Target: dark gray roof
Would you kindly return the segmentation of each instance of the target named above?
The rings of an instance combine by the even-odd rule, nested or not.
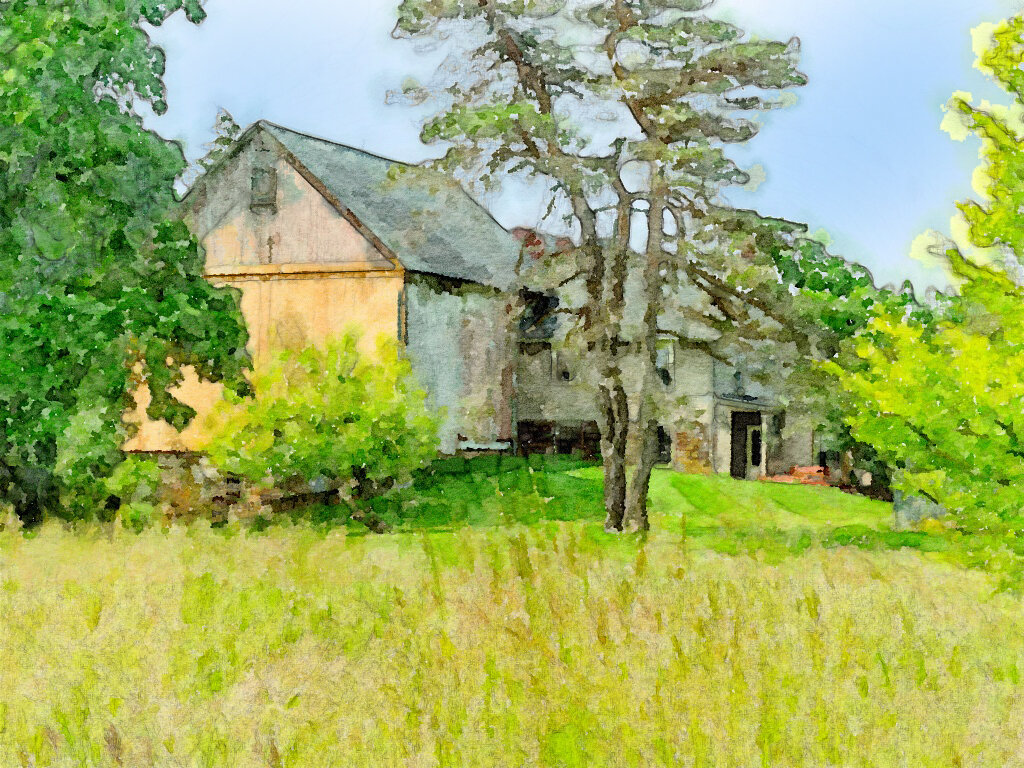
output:
[[[506,289],[514,283],[514,270],[520,247],[518,240],[503,228],[453,180],[440,173],[376,156],[353,148],[309,136],[262,121],[259,125],[278,141],[375,235],[385,244],[408,270],[455,278]],[[395,166],[409,169],[406,173],[388,174]]]

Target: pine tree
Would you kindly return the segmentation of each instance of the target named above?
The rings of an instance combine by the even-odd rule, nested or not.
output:
[[[439,165],[473,182],[494,185],[515,176],[540,180],[549,191],[549,222],[560,217],[573,245],[529,262],[523,281],[560,296],[556,312],[564,322],[565,340],[583,353],[599,406],[607,530],[647,528],[647,489],[657,454],[657,426],[666,409],[657,364],[658,347],[667,334],[679,344],[722,357],[766,339],[807,352],[810,346],[774,302],[784,301],[771,248],[778,243],[792,252],[800,229],[727,207],[720,193],[751,178],[726,155],[725,146],[751,140],[759,130],[753,116],[786,103],[771,95],[807,82],[796,66],[800,42],[749,39],[738,27],[703,14],[714,0],[617,0],[610,2],[547,0],[406,0],[400,5],[396,36],[472,41],[441,68],[434,93],[442,110],[423,127],[423,141],[448,143],[448,152]],[[636,446],[637,464],[631,479],[627,477],[627,448]]]
[[[230,112],[223,108],[219,108],[213,126],[214,140],[204,145],[206,153],[192,164],[182,175],[182,184],[189,188],[203,175],[219,162],[231,149],[243,133],[243,129],[236,122]]]

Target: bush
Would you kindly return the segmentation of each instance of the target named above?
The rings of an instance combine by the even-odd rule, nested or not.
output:
[[[119,502],[118,512],[124,526],[140,532],[152,522],[157,510],[155,495],[161,481],[161,471],[156,461],[138,456],[130,455],[117,466],[103,484],[107,492]]]
[[[427,406],[426,393],[415,384],[410,363],[400,355],[395,342],[381,339],[373,359],[358,352],[358,337],[351,333],[328,342],[324,347],[284,352],[254,375],[251,398],[241,398],[229,392],[207,420],[209,439],[205,448],[213,464],[222,471],[237,475],[260,487],[278,489],[287,493],[334,492],[353,510],[353,516],[375,527],[365,516],[363,501],[411,478],[412,472],[436,456],[440,417]]]

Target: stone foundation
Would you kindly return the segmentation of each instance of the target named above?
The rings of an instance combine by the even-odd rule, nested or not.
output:
[[[161,471],[161,484],[156,492],[154,502],[165,519],[188,521],[203,517],[218,521],[230,519],[246,519],[289,511],[315,503],[336,503],[337,492],[308,488],[293,489],[287,492],[275,489],[260,489],[236,477],[223,476],[202,454],[189,452],[136,454],[156,461]]]
[[[206,516],[216,519],[225,519],[231,509],[238,506],[243,500],[242,484],[236,479],[226,478],[210,464],[206,457],[192,452],[139,454],[156,462],[161,470],[161,484],[156,493],[156,505],[167,519],[191,519]]]
[[[712,470],[711,454],[706,426],[699,424],[688,430],[676,432],[675,436],[673,454],[673,468],[677,471],[692,474],[710,474]]]

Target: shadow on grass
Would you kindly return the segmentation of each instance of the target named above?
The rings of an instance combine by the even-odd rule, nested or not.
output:
[[[488,527],[517,524],[535,525],[544,521],[602,521],[602,485],[599,474],[579,476],[574,471],[594,465],[571,456],[542,456],[518,457],[495,455],[467,459],[458,457],[439,460],[417,473],[412,484],[372,500],[367,504],[370,510],[397,531],[451,531],[463,526]],[[347,526],[352,534],[363,534],[366,527],[352,521],[345,506],[321,506],[298,511],[289,516],[295,523],[304,520],[323,527]]]

